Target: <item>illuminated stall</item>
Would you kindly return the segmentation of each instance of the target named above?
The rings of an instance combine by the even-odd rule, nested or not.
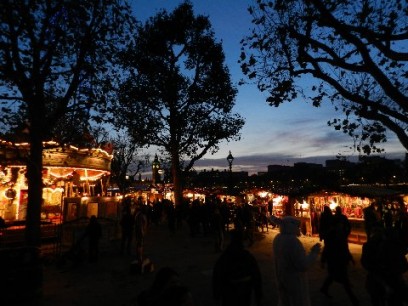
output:
[[[267,205],[267,210],[269,214],[279,217],[285,216],[286,206],[288,202],[288,196],[275,193],[262,189],[255,189],[245,192],[245,202],[250,203],[257,205],[261,205],[262,206]]]
[[[106,151],[99,148],[85,149],[80,149],[73,146],[62,146],[55,142],[44,142],[43,157],[43,202],[41,212],[41,219],[46,221],[59,222],[74,216],[80,217],[85,209],[89,213],[95,213],[95,205],[84,208],[68,205],[68,203],[86,204],[91,203],[100,203],[106,192],[107,180],[110,174],[110,166],[112,155]],[[0,216],[8,222],[25,220],[27,207],[28,189],[26,177],[26,163],[29,152],[29,143],[13,143],[0,140]]]
[[[313,234],[318,234],[318,220],[325,205],[329,206],[333,213],[336,207],[340,206],[344,215],[346,215],[351,224],[352,230],[349,239],[351,241],[361,243],[367,240],[364,228],[364,217],[363,210],[375,201],[388,202],[398,198],[402,199],[406,206],[405,196],[400,191],[392,190],[370,186],[348,186],[343,188],[340,192],[333,192],[323,191],[308,195],[304,202],[307,206],[307,211],[305,216],[310,224]],[[300,217],[300,210],[295,208],[296,215]]]
[[[206,194],[203,190],[197,189],[187,189],[183,190],[183,198],[187,199],[190,203],[191,202],[194,200],[198,200],[203,203],[204,203],[206,198]]]
[[[343,212],[349,219],[353,219],[362,220],[363,216],[362,210],[366,207],[368,207],[373,200],[369,198],[364,196],[357,196],[345,193],[331,192],[322,192],[320,193],[312,194],[307,197],[307,202],[312,205],[313,210],[320,212],[323,210],[323,206],[326,205],[330,207],[333,212],[336,206],[340,206]]]

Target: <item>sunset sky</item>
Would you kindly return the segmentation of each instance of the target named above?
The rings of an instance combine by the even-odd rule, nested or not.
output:
[[[351,149],[353,143],[351,138],[327,125],[327,121],[335,117],[343,117],[336,112],[331,104],[327,104],[320,108],[316,108],[300,100],[285,104],[278,108],[269,106],[265,101],[265,94],[260,93],[255,85],[237,86],[238,93],[234,110],[246,119],[246,123],[242,131],[241,141],[221,144],[219,152],[214,155],[209,155],[197,163],[195,169],[200,170],[204,168],[208,170],[215,169],[225,170],[229,167],[226,158],[230,149],[234,158],[233,171],[247,171],[251,174],[268,170],[267,166],[272,164],[291,165],[295,162],[302,161],[324,164],[325,159],[333,159],[340,154],[354,161],[359,155]],[[234,83],[238,85],[239,79],[245,79],[237,62],[240,54],[240,40],[249,33],[252,26],[247,8],[253,2],[250,0],[196,0],[192,2],[195,14],[208,15],[217,39],[222,42],[226,58],[226,63],[229,68]],[[183,1],[171,0],[130,0],[135,15],[138,20],[143,22],[163,8],[170,12]],[[389,142],[384,146],[386,153],[382,155],[387,158],[403,158],[405,150],[395,137],[389,136]]]

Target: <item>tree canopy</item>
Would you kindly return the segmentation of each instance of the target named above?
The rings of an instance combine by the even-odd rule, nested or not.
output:
[[[1,40],[0,51],[0,84],[1,88],[0,99],[2,114],[1,120],[3,124],[13,124],[15,116],[23,114],[29,121],[34,108],[42,110],[38,113],[43,120],[40,123],[45,137],[53,137],[46,132],[51,131],[60,118],[77,113],[86,119],[91,117],[91,110],[102,109],[105,105],[105,96],[108,83],[112,79],[114,54],[129,38],[130,8],[121,1],[100,1],[90,0],[78,2],[74,1],[37,1],[2,1],[0,5],[1,22],[0,35]]]
[[[280,0],[268,1],[258,0],[249,9],[254,27],[250,35],[243,39],[240,62],[242,70],[251,80],[255,80],[259,89],[268,93],[267,101],[272,107],[301,98],[318,107],[327,102],[332,103],[336,109],[344,114],[344,118],[334,118],[328,121],[329,125],[353,137],[356,149],[361,153],[383,152],[380,144],[387,140],[387,131],[394,133],[404,147],[408,150],[408,72],[407,68],[408,52],[408,11],[407,2],[399,0],[381,1],[359,0]]]
[[[138,27],[134,42],[124,54],[122,60],[123,68],[127,77],[120,88],[115,119],[118,126],[125,128],[136,143],[149,146],[156,146],[170,157],[174,184],[180,186],[179,180],[183,171],[189,171],[194,163],[208,153],[216,153],[221,142],[240,139],[240,130],[244,124],[244,119],[238,114],[232,112],[237,91],[231,82],[229,71],[224,62],[225,58],[221,43],[216,41],[208,16],[194,16],[193,7],[188,1],[180,5],[171,13],[163,10]]]

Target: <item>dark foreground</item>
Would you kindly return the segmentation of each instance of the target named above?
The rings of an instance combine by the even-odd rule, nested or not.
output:
[[[139,274],[132,273],[130,266],[135,257],[130,255],[120,255],[118,241],[113,241],[102,247],[99,262],[89,264],[86,260],[76,267],[69,261],[59,267],[54,261],[46,262],[44,268],[44,278],[43,295],[40,305],[49,306],[57,305],[61,306],[86,305],[93,306],[116,305],[136,305],[135,297],[152,283],[155,272]],[[190,237],[186,224],[173,235],[169,233],[166,224],[151,226],[146,237],[145,254],[154,264],[155,271],[165,266],[170,266],[180,273],[183,283],[189,287],[194,297],[197,306],[206,306],[217,305],[212,298],[211,285],[212,268],[219,255],[214,249],[213,237],[207,236]],[[278,231],[270,228],[268,232],[256,233],[256,241],[249,249],[257,259],[263,275],[264,305],[277,305],[276,289],[273,276],[273,259],[271,255],[272,240]],[[309,273],[312,305],[350,305],[343,288],[338,284],[334,283],[330,289],[331,299],[325,297],[318,291],[325,277],[326,272],[317,261]],[[364,288],[365,272],[360,263],[361,245],[350,244],[350,249],[356,262],[355,266],[350,266],[349,273],[353,288],[360,301],[360,305],[370,305],[369,298]],[[315,237],[300,237],[307,250],[319,240]]]

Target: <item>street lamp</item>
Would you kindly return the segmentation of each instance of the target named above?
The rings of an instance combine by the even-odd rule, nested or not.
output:
[[[227,159],[229,166],[229,178],[228,182],[229,188],[228,188],[230,193],[232,189],[232,165],[234,158],[231,153],[231,151],[229,151],[229,153],[227,157]]]
[[[229,155],[227,156],[227,160],[229,164],[229,170],[231,173],[232,169],[232,165],[234,158],[231,153],[231,151],[229,151]]]

